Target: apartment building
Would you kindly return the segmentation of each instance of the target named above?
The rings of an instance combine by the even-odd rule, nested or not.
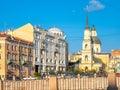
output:
[[[35,47],[34,45],[35,53],[34,51],[35,59],[35,71],[37,72],[41,72],[41,73],[53,71],[55,72],[60,71],[66,71],[67,60],[68,56],[68,45],[66,41],[66,38],[62,31],[60,29],[56,28],[55,27],[48,30],[43,30],[40,28],[35,26],[34,29],[35,30],[34,35],[34,39]]]
[[[4,33],[0,33],[0,76],[2,79],[6,79],[10,77],[14,77],[13,76],[22,78],[25,77],[32,76],[34,75],[34,71],[33,60],[34,59],[33,54],[33,43],[29,41],[25,40],[22,39],[14,36],[12,36],[8,34]]]
[[[113,72],[118,73],[120,74],[120,50],[112,50],[111,53],[111,57],[109,63],[109,72]]]
[[[62,31],[62,30],[59,29],[55,27],[53,28],[48,29],[50,30],[45,30],[41,28],[38,26],[34,26],[29,23],[16,29],[12,31],[8,31],[7,33],[11,34],[13,36],[18,37],[23,39],[34,43],[34,63],[33,61],[35,68],[35,72],[39,72],[43,73],[50,72],[51,70],[55,72],[60,71],[66,71],[66,69],[68,58],[68,44],[66,40],[66,37]]]

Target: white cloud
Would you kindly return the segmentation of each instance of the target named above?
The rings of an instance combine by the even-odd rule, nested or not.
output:
[[[88,6],[88,11],[97,11],[105,8],[105,4],[104,6],[99,0],[90,0]]]

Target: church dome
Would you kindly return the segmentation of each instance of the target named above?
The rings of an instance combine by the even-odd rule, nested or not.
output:
[[[101,42],[97,36],[92,36],[92,43],[95,44],[101,44]]]
[[[63,36],[63,32],[58,28],[54,27],[55,28],[50,28],[48,31],[56,35]]]

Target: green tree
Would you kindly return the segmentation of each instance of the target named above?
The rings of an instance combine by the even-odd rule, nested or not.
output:
[[[50,70],[49,74],[52,75],[56,74],[55,73],[54,70]]]
[[[36,72],[34,73],[34,77],[40,77],[42,75],[40,73]]]
[[[57,74],[61,75],[63,72],[62,71],[58,71]]]
[[[75,70],[74,73],[76,75],[78,75],[80,72],[77,70]]]
[[[96,70],[90,70],[89,73],[95,74],[96,72]]]

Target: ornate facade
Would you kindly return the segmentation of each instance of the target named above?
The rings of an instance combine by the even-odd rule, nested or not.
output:
[[[38,72],[44,73],[45,72],[50,72],[51,70],[56,72],[59,71],[66,71],[67,62],[68,58],[68,45],[66,41],[66,37],[62,31],[60,29],[56,28],[55,27],[48,30],[41,29],[39,26],[33,26],[29,23],[13,31],[9,31],[7,32],[13,36],[16,36],[25,40],[26,40],[30,41],[34,43],[34,61],[35,71]]]
[[[66,71],[67,57],[68,57],[67,54],[68,50],[67,49],[68,46],[67,45],[66,38],[62,31],[60,29],[56,28],[55,27],[50,29],[46,31],[41,29],[42,28],[36,27],[34,27],[35,31],[35,36],[34,34],[35,38],[35,64],[36,72],[42,72],[42,73],[46,72],[55,71],[55,72],[60,71]]]

